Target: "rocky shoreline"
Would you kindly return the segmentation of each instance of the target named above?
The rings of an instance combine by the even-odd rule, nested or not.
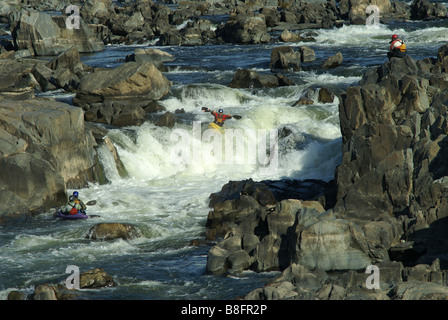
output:
[[[446,238],[448,209],[446,172],[448,47],[443,45],[436,56],[418,62],[409,57],[392,60],[365,73],[358,86],[349,88],[340,97],[339,115],[343,142],[343,163],[336,168],[334,181],[237,181],[226,184],[220,192],[211,195],[205,240],[213,243],[207,258],[207,272],[219,276],[239,273],[245,270],[282,272],[280,276],[264,287],[248,293],[243,299],[448,299],[447,275],[448,249]],[[163,62],[172,61],[173,57],[156,50],[137,51],[116,69],[92,68],[81,63],[79,53],[103,50],[105,44],[144,42],[158,38],[161,45],[196,45],[227,43],[257,44],[271,42],[276,31],[289,30],[278,38],[285,42],[299,35],[296,30],[339,26],[345,23],[365,23],[367,2],[350,1],[316,3],[260,1],[179,2],[175,8],[145,0],[119,5],[109,0],[88,0],[81,5],[82,31],[75,39],[62,26],[66,16],[53,16],[40,11],[63,10],[67,4],[62,1],[26,1],[28,11],[20,10],[22,2],[18,0],[3,0],[0,11],[1,21],[9,25],[13,39],[1,43],[0,56],[0,167],[6,168],[0,172],[0,222],[5,223],[10,219],[46,211],[66,201],[67,189],[83,187],[89,182],[107,183],[96,150],[101,144],[116,152],[107,137],[107,129],[94,123],[121,127],[141,124],[163,109],[156,103],[171,90],[171,84],[163,74]],[[279,70],[297,70],[314,55],[304,46],[297,52],[286,46],[272,53],[270,66],[274,74],[260,75],[249,70],[238,70],[230,86],[243,88],[255,83],[259,88],[292,84]],[[447,16],[446,7],[423,0],[416,0],[410,5],[401,2],[385,1],[377,3],[381,10],[390,13],[384,19],[441,19]],[[104,226],[96,226],[87,237],[92,240],[127,239],[139,233],[130,226],[124,225],[101,231]],[[73,105],[35,97],[36,92],[60,89],[75,93]],[[36,288],[35,299],[69,299],[73,297],[50,285]],[[376,265],[380,272],[379,289],[366,288],[366,267]],[[173,114],[166,113],[156,119],[159,125],[173,126]],[[228,15],[227,20],[215,26],[203,16]],[[122,175],[126,173],[117,155],[116,164]],[[336,54],[329,67],[343,59]],[[18,292],[10,298],[24,298]],[[52,55],[49,61],[38,57]],[[42,197],[34,198],[37,190]],[[186,22],[184,29],[176,27]]]
[[[343,137],[343,163],[336,168],[334,183],[327,186],[320,184],[315,194],[308,192],[313,188],[301,188],[302,181],[296,183],[297,192],[293,199],[277,200],[269,184],[251,181],[229,182],[220,193],[210,195],[211,209],[207,224],[207,238],[218,242],[208,253],[207,272],[218,275],[239,273],[244,270],[265,271],[277,270],[283,273],[263,288],[257,289],[247,295],[246,299],[446,299],[448,295],[446,275],[448,265],[446,185],[445,160],[447,128],[447,44],[439,49],[438,57],[415,61],[409,56],[403,59],[395,58],[379,67],[368,70],[357,87],[350,87],[341,95],[339,115]],[[379,288],[373,290],[366,287],[366,268],[374,264],[380,272]],[[295,188],[285,183],[284,188],[290,192]]]

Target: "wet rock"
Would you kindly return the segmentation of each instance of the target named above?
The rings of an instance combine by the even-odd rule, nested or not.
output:
[[[133,61],[141,63],[148,62],[152,63],[162,72],[166,71],[166,67],[162,64],[165,62],[170,62],[176,59],[170,54],[161,50],[149,48],[145,49],[139,48],[134,51],[134,53],[126,56],[126,62]]]
[[[85,110],[85,116],[87,121],[97,122],[119,126],[139,125],[144,122],[146,113],[144,108],[152,102],[161,98],[168,93],[171,87],[171,82],[151,63],[147,62],[143,63],[131,62],[127,62],[114,69],[97,69],[81,78],[81,83],[73,100],[73,104],[81,107]]]
[[[35,94],[35,90],[39,85],[31,72],[32,66],[27,64],[21,63],[15,60],[5,59],[7,60],[0,60],[0,68],[1,72],[0,77],[0,96],[10,100],[21,100],[34,98]]]
[[[302,41],[302,37],[298,34],[293,33],[288,30],[285,29],[280,36],[280,40],[284,42],[297,42]]]
[[[167,112],[162,115],[159,118],[156,125],[158,126],[172,128],[174,125],[176,121],[176,119],[173,113],[169,112]]]
[[[58,300],[56,294],[55,287],[52,285],[41,284],[36,286],[34,291],[33,300]]]
[[[5,100],[0,101],[0,157],[0,164],[3,169],[0,173],[1,197],[0,205],[2,214],[18,213],[22,212],[24,207],[29,209],[22,213],[35,212],[57,206],[66,201],[65,188],[77,188],[87,185],[87,181],[97,181],[96,144],[92,135],[85,131],[82,110],[61,102],[41,99],[30,100],[13,101]],[[35,197],[35,193],[39,193],[41,197]]]
[[[270,56],[271,60],[269,66],[271,69],[277,69],[286,70],[297,71],[301,69],[300,62],[301,64],[301,56],[300,52],[296,51],[290,46],[283,46],[273,49]]]
[[[338,67],[342,62],[343,60],[342,54],[339,52],[332,56],[330,57],[325,60],[322,66],[323,69],[330,69]]]
[[[333,92],[329,89],[325,87],[324,87],[319,90],[318,99],[318,101],[322,103],[333,103],[335,96]]]
[[[302,46],[298,48],[301,55],[301,62],[310,62],[315,60],[316,59],[314,50],[310,48],[305,46]]]
[[[444,300],[448,299],[448,287],[432,283],[413,280],[415,281],[408,281],[397,284],[392,290],[391,295],[391,299],[396,300]]]
[[[101,268],[97,268],[81,273],[80,278],[80,288],[84,289],[91,288],[98,288],[115,286],[116,284],[115,280]]]
[[[277,87],[283,85],[288,85],[291,83],[287,77],[283,75],[264,74],[248,69],[238,69],[235,74],[229,86],[232,88],[268,88]]]
[[[225,42],[249,44],[253,44],[266,43],[270,41],[270,37],[267,31],[265,16],[260,14],[257,14],[253,16],[240,13],[237,15],[231,15],[225,25],[217,29],[216,32],[217,37],[221,37]]]
[[[8,300],[25,300],[27,299],[27,295],[26,293],[14,290],[10,292],[9,293],[7,299]]]
[[[45,91],[52,90],[56,89],[56,87],[52,82],[53,72],[54,71],[49,68],[43,63],[41,63],[37,62],[31,71],[32,74],[38,83],[40,87],[40,91]]]
[[[436,18],[441,19],[447,18],[448,11],[446,7],[439,3],[433,3],[429,1],[425,0],[414,0],[410,7],[411,7],[411,19],[417,20],[432,19]]]
[[[117,239],[130,240],[141,236],[141,230],[134,226],[129,224],[117,223],[100,223],[91,227],[88,231],[86,237],[87,239],[96,240],[110,240]]]

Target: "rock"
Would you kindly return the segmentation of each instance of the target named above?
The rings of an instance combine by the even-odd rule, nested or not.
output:
[[[217,29],[216,32],[217,37],[221,37],[226,42],[249,44],[253,44],[266,43],[270,41],[270,37],[268,33],[264,15],[259,14],[254,16],[250,16],[243,14],[231,15],[223,27]]]
[[[302,41],[302,37],[300,35],[296,34],[293,33],[288,30],[285,29],[280,36],[280,40],[284,42],[297,42]]]
[[[21,100],[34,98],[35,94],[35,88],[39,85],[31,72],[31,66],[12,60],[6,59],[8,60],[0,60],[0,68],[1,72],[0,79],[0,96],[10,100]]]
[[[269,74],[262,74],[250,69],[238,69],[235,74],[229,86],[232,88],[265,88],[278,87],[280,84],[279,77]]]
[[[34,55],[39,56],[47,56],[56,55],[67,50],[73,46],[77,47],[78,51],[84,53],[95,52],[104,50],[104,46],[102,42],[93,36],[90,30],[85,24],[82,18],[80,18],[80,29],[68,29],[65,24],[66,17],[62,16],[51,16],[47,13],[34,11],[21,11],[16,21],[14,21],[14,27],[12,33],[16,50],[27,49]]]
[[[75,289],[68,289],[65,284],[42,284],[36,285],[33,293],[30,297],[34,300],[70,300],[79,299],[79,297],[82,293]],[[95,269],[84,272],[80,274],[79,283],[80,289],[92,289],[116,286],[116,281],[101,268],[95,268]],[[25,300],[26,294],[19,292],[12,297],[23,297],[19,300]]]
[[[421,243],[415,243],[415,241],[404,241],[404,242],[391,247],[389,250],[389,255],[392,260],[397,261],[401,261],[406,266],[415,263],[421,255],[422,256],[426,251],[426,247]]]
[[[58,70],[56,69],[63,68],[68,69],[74,73],[82,72],[84,68],[80,58],[78,49],[74,46],[69,49],[63,52],[48,62],[47,67],[53,70]]]
[[[88,231],[86,237],[87,239],[96,240],[108,240],[119,239],[128,240],[136,238],[141,236],[141,232],[138,228],[134,226],[129,224],[117,223],[100,223],[91,227]]]
[[[379,7],[379,12],[381,16],[385,15],[387,16],[391,11],[391,2],[388,0],[349,0],[349,13],[348,13],[350,21],[353,23],[358,19],[362,19],[362,24],[365,24],[365,20],[369,14],[366,14],[366,10],[368,6],[373,5]]]
[[[174,114],[170,112],[166,112],[161,116],[160,117],[157,123],[157,126],[172,128],[174,125],[176,121]]]
[[[333,92],[329,89],[325,87],[324,87],[319,90],[318,101],[322,103],[333,103],[335,98],[335,96]]]
[[[444,300],[448,299],[448,287],[440,285],[421,281],[408,281],[397,284],[392,290],[391,295],[391,299],[396,300]]]
[[[45,91],[52,90],[56,89],[55,84],[51,83],[53,75],[53,71],[49,68],[43,63],[37,62],[31,71],[31,73],[34,77],[38,83],[41,91]]]
[[[81,273],[80,278],[80,288],[84,289],[91,288],[98,288],[116,286],[116,283],[113,278],[102,269],[100,268],[97,268]]]
[[[81,61],[77,47],[75,46],[63,52],[49,62],[47,63],[47,67],[53,70],[53,71],[49,80],[56,88],[61,88],[67,91],[74,91],[80,86],[80,79],[89,69],[89,67],[85,66]],[[48,74],[41,66],[37,72],[45,87]],[[41,78],[47,78],[44,80]],[[43,71],[42,73],[38,71]]]
[[[143,63],[131,62],[127,62],[114,69],[95,70],[81,78],[81,84],[73,101],[73,104],[82,107],[85,111],[86,120],[119,126],[139,125],[145,121],[145,113],[144,108],[152,102],[161,98],[168,93],[171,87],[171,82],[151,63],[147,62]]]
[[[5,100],[0,101],[0,157],[0,166],[5,169],[0,171],[0,187],[3,191],[0,195],[0,211],[3,215],[35,213],[57,206],[66,201],[66,188],[78,188],[86,185],[90,181],[97,181],[98,171],[95,148],[96,144],[92,135],[85,130],[82,110],[61,102],[40,99],[30,100],[13,101]],[[35,197],[36,193],[40,193],[41,197]]]
[[[105,24],[107,23],[107,19],[112,15],[114,7],[112,0],[86,0],[80,8],[80,13],[84,20],[90,22],[90,23]]]
[[[410,7],[411,7],[411,19],[416,20],[422,20],[430,18],[438,18],[438,19],[447,17],[448,9],[444,6],[438,3],[432,3],[427,0],[414,0]]]
[[[342,54],[339,52],[332,56],[330,57],[325,60],[322,66],[323,69],[330,69],[338,67],[342,62],[343,60]]]
[[[54,287],[51,285],[40,284],[42,285],[36,285],[34,293],[33,300],[58,300],[56,294]]]
[[[27,294],[26,293],[14,290],[10,292],[9,293],[7,299],[8,300],[26,300],[27,296]]]
[[[161,35],[158,44],[163,46],[176,45],[181,45],[182,43],[182,37],[178,30],[175,28],[171,28],[171,29],[164,31]]]
[[[145,49],[139,48],[135,50],[133,54],[126,56],[126,61],[134,61],[139,63],[150,62],[154,64],[161,72],[166,71],[166,67],[162,64],[165,62],[170,62],[176,60],[172,55],[168,53],[158,49],[149,48]]]
[[[310,62],[315,60],[316,59],[314,50],[308,47],[303,46],[298,48],[301,55],[301,62]]]
[[[300,52],[296,51],[291,47],[287,46],[283,46],[281,47],[277,47],[271,51],[271,61],[269,66],[271,69],[277,69],[297,71],[301,69],[300,64],[301,60],[301,56]]]

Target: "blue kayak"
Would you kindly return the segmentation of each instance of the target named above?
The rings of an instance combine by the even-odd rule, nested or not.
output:
[[[89,216],[80,212],[79,212],[76,214],[66,214],[62,213],[59,209],[56,216],[62,219],[66,220],[70,220],[85,219],[89,218]]]

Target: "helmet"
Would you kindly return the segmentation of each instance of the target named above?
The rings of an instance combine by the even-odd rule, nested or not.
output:
[[[393,35],[392,36],[392,40],[394,40],[398,38],[399,37],[395,34]]]
[[[69,200],[70,201],[75,201],[75,199],[76,199],[74,195],[70,195]]]
[[[73,196],[78,197],[79,195],[80,194],[76,191],[74,191],[73,194]]]
[[[223,113],[223,109],[219,109],[218,111],[219,113]]]

